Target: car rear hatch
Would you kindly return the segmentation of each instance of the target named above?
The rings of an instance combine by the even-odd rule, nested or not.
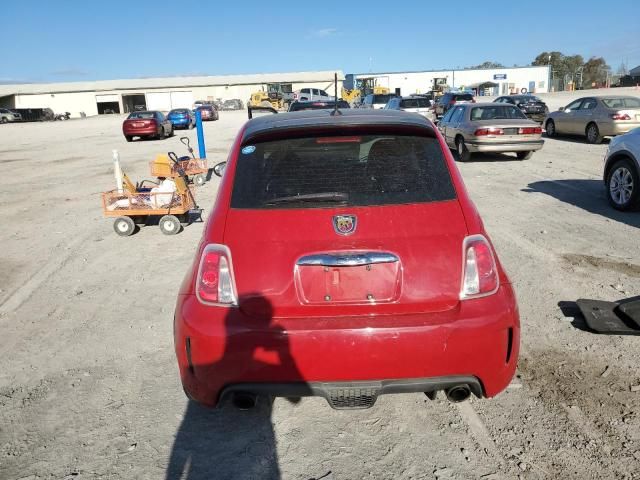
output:
[[[443,311],[456,307],[459,300],[462,264],[462,242],[468,231],[438,140],[432,137],[373,134],[369,135],[295,138],[245,145],[237,161],[231,207],[226,220],[224,242],[230,249],[241,309],[250,314],[262,313],[266,302],[250,300],[258,295],[268,300],[275,315],[304,316],[358,315],[376,313],[394,314]]]

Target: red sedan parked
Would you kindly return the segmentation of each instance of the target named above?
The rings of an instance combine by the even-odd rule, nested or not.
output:
[[[251,408],[261,396],[323,396],[333,408],[368,408],[380,394],[422,392],[432,399],[441,390],[452,401],[495,396],[509,385],[517,365],[520,333],[518,311],[512,286],[498,259],[477,212],[466,191],[450,151],[431,122],[419,116],[399,111],[356,109],[332,115],[326,110],[287,113],[253,119],[238,133],[221,182],[218,197],[192,265],[180,289],[175,314],[175,346],[183,387],[190,398],[212,407],[230,400],[239,408]]]
[[[128,142],[132,141],[134,137],[145,138],[154,138],[161,139],[174,135],[173,126],[169,120],[159,111],[141,111],[139,112],[132,112],[123,123],[122,127],[124,136]]]

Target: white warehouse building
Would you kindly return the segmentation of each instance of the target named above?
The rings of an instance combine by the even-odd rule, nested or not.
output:
[[[389,88],[392,93],[407,95],[418,93],[426,93],[433,90],[472,90],[478,95],[494,96],[528,92],[533,93],[543,93],[549,91],[549,66],[528,66],[524,67],[479,69],[444,70],[402,72],[366,73],[347,75],[345,85],[350,88],[364,79],[372,79],[374,85]]]
[[[240,99],[245,105],[254,91],[265,90],[268,83],[281,83],[285,91],[294,91],[304,88],[318,88],[333,93],[334,85],[334,73],[338,74],[338,91],[340,92],[345,75],[339,70],[330,71],[282,73],[247,75],[204,76],[156,78],[41,84],[0,85],[0,108],[30,109],[49,108],[56,113],[70,112],[73,117],[84,115],[91,116],[106,113],[129,113],[137,107],[152,110],[166,111],[176,108],[192,108],[196,100],[220,100]]]

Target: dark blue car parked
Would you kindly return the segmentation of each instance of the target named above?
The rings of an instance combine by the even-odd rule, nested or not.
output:
[[[191,129],[195,124],[195,115],[191,110],[187,109],[174,109],[169,112],[167,116],[168,119],[172,124],[175,129],[180,128]]]

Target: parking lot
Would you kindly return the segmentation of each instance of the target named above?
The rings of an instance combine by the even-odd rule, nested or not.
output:
[[[582,138],[545,139],[544,148],[524,162],[509,154],[480,155],[458,166],[517,292],[522,325],[522,343],[518,374],[507,390],[496,398],[453,404],[440,396],[433,402],[421,394],[382,396],[371,410],[335,411],[321,398],[306,398],[295,404],[282,398],[247,413],[230,409],[211,411],[189,404],[181,389],[172,343],[173,310],[177,289],[192,258],[205,224],[192,224],[177,236],[163,236],[157,227],[147,226],[130,238],[119,238],[101,212],[100,192],[113,188],[112,149],[119,150],[124,171],[135,181],[150,177],[148,163],[159,153],[186,154],[179,132],[169,140],[126,142],[121,132],[122,116],[111,115],[64,122],[3,125],[0,129],[0,161],[5,177],[0,193],[0,311],[2,367],[0,371],[0,479],[168,478],[289,479],[455,479],[640,478],[640,388],[638,337],[601,336],[588,332],[581,321],[574,319],[572,302],[580,298],[612,300],[638,295],[640,283],[640,214],[615,212],[606,202],[601,172],[607,145],[587,145]],[[247,112],[221,112],[219,121],[204,124],[210,165],[223,160]],[[205,217],[213,206],[219,179],[214,176],[196,195]],[[196,131],[186,131],[194,145]],[[179,474],[188,465],[190,477]]]

